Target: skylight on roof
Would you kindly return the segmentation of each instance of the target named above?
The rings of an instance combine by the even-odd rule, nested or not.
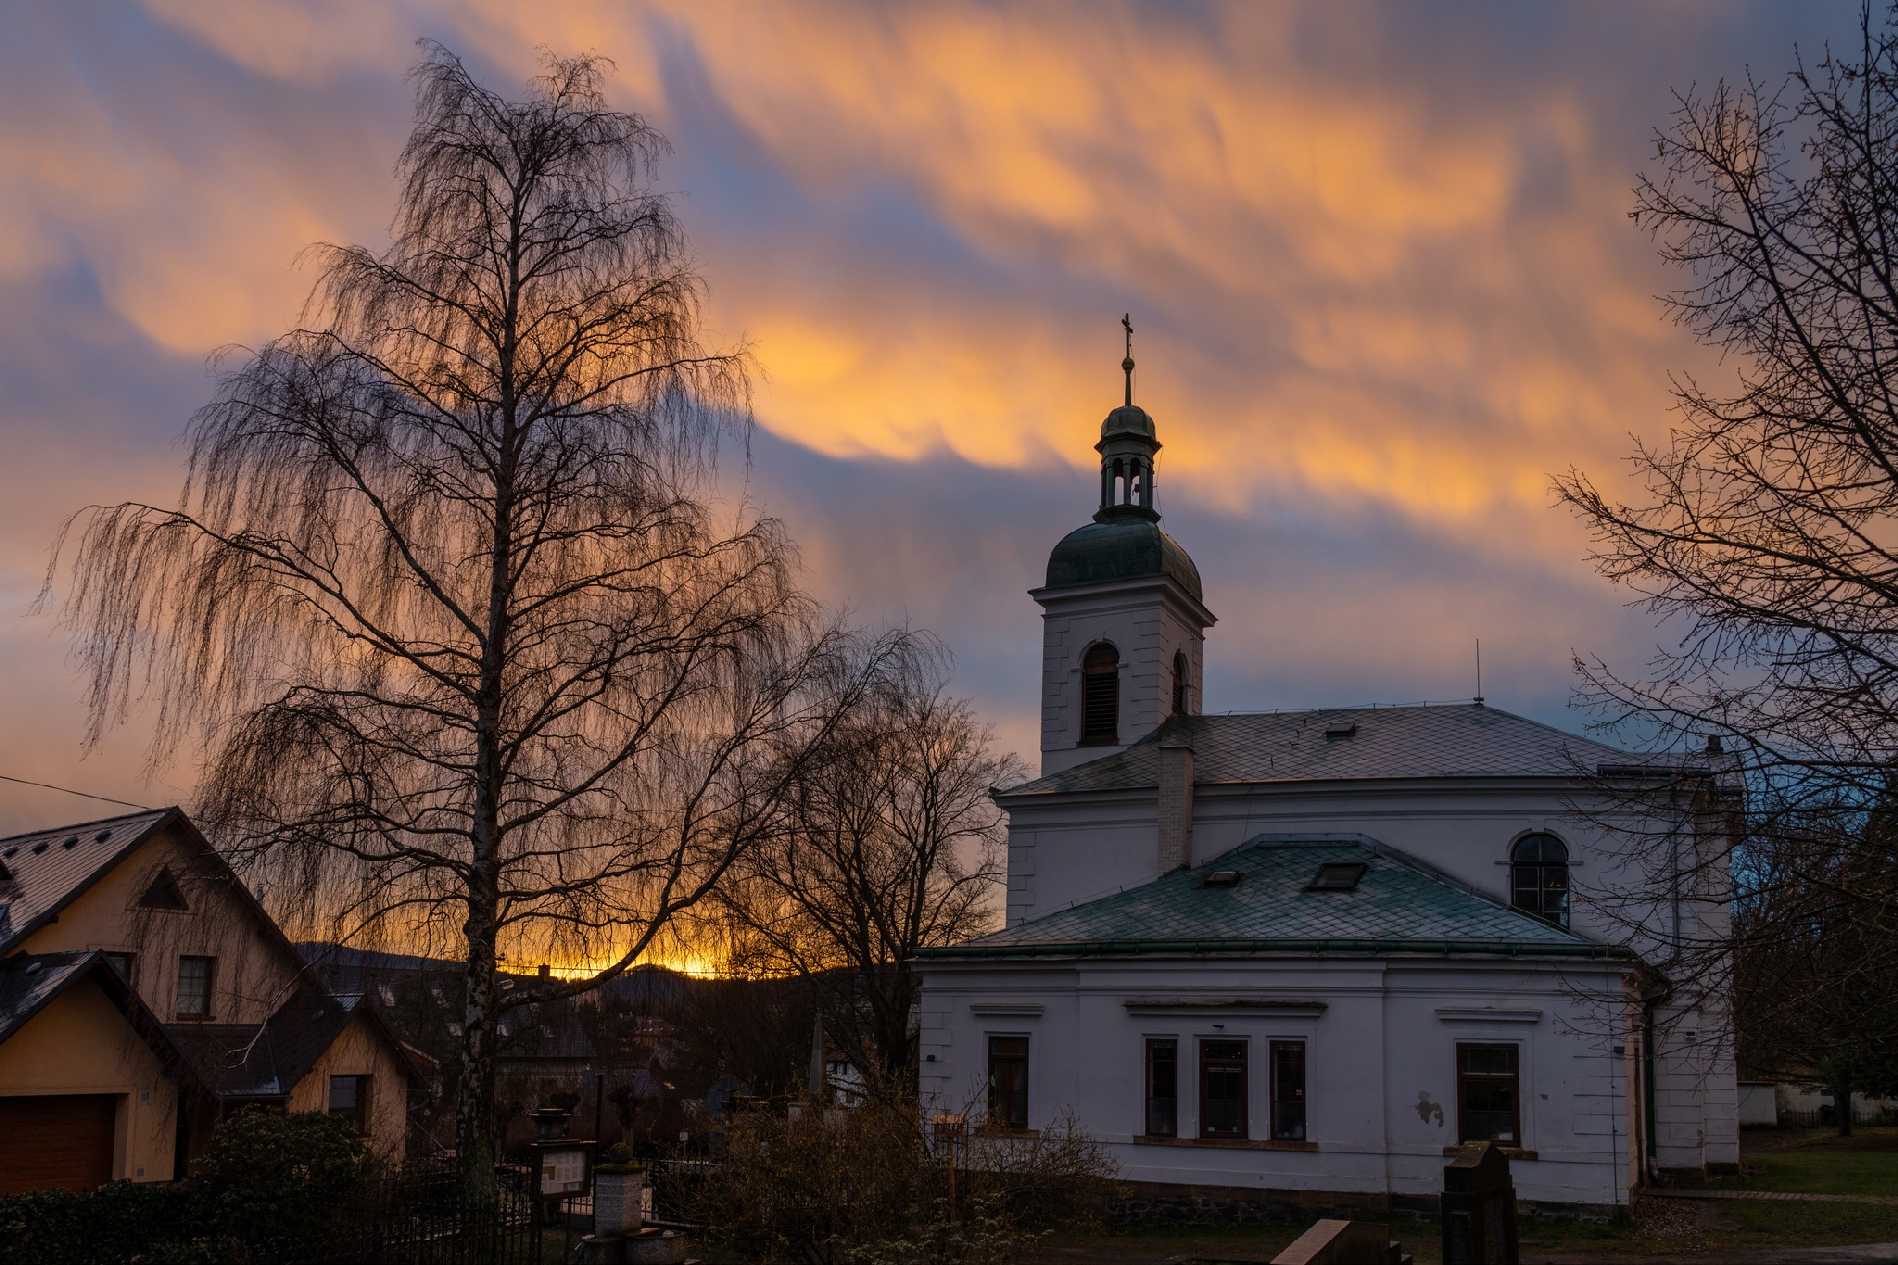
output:
[[[1339,740],[1354,737],[1358,729],[1356,721],[1335,723],[1328,726],[1325,731],[1326,740]]]
[[[1244,876],[1241,871],[1233,870],[1216,870],[1205,874],[1201,880],[1201,887],[1231,887],[1240,882]]]
[[[1365,862],[1328,862],[1321,864],[1307,890],[1320,891],[1347,891],[1356,889],[1368,867]]]

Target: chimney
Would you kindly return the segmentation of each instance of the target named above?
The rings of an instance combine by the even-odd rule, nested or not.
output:
[[[1157,806],[1158,830],[1158,870],[1162,873],[1192,865],[1191,851],[1194,773],[1194,754],[1191,747],[1179,739],[1166,739],[1160,743]]]
[[[543,981],[549,980],[551,972],[550,964],[542,963],[538,965],[537,975],[539,979]]]
[[[1705,753],[1709,755],[1719,755],[1724,754],[1722,735],[1712,734],[1706,736]]]

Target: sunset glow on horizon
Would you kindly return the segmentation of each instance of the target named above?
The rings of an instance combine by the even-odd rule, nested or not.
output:
[[[0,202],[0,417],[13,444],[0,516],[0,646],[8,661],[0,774],[148,804],[191,801],[190,768],[146,769],[140,712],[86,756],[82,688],[57,619],[33,609],[59,523],[87,503],[177,500],[184,424],[213,387],[207,356],[291,329],[313,276],[296,255],[312,241],[385,243],[418,38],[440,39],[496,91],[518,93],[545,48],[610,56],[612,104],[647,115],[675,146],[662,168],[708,285],[708,341],[755,351],[757,434],[725,455],[726,493],[788,523],[813,591],[860,622],[933,628],[956,655],[955,687],[1033,765],[1040,616],[1028,598],[1053,543],[1092,512],[1098,423],[1120,396],[1121,313],[1134,314],[1137,398],[1158,421],[1158,508],[1199,565],[1218,624],[1207,636],[1207,711],[1469,697],[1477,637],[1491,702],[1575,730],[1591,719],[1567,709],[1572,654],[1598,654],[1636,670],[1660,634],[1588,567],[1583,532],[1550,504],[1549,477],[1576,465],[1614,485],[1634,435],[1666,433],[1669,373],[1728,372],[1664,318],[1653,296],[1675,284],[1626,215],[1673,89],[1749,71],[1770,79],[1849,28],[1852,10],[1694,2],[1633,6],[1270,4],[579,4],[149,0],[137,6],[27,5],[0,55],[10,196]],[[112,814],[114,806],[0,782],[0,831]]]

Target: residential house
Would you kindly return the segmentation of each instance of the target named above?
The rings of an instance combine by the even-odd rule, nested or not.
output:
[[[182,811],[169,807],[0,839],[0,1192],[49,1187],[85,1188],[111,1178],[159,1182],[182,1174],[224,1114],[244,1104],[348,1114],[377,1151],[399,1157],[404,1147],[410,1065],[405,1051],[359,995],[332,996],[308,974],[289,941]]]

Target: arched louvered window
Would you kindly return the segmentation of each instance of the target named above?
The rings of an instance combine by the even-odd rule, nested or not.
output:
[[[1523,836],[1511,849],[1511,872],[1512,906],[1565,929],[1569,922],[1569,880],[1568,849],[1558,838],[1545,832]]]
[[[1114,745],[1118,743],[1118,652],[1111,644],[1099,643],[1088,649],[1082,663],[1082,729],[1080,741],[1085,745]]]
[[[1183,653],[1176,652],[1173,658],[1172,714],[1178,715],[1185,714],[1188,709],[1188,663]]]

